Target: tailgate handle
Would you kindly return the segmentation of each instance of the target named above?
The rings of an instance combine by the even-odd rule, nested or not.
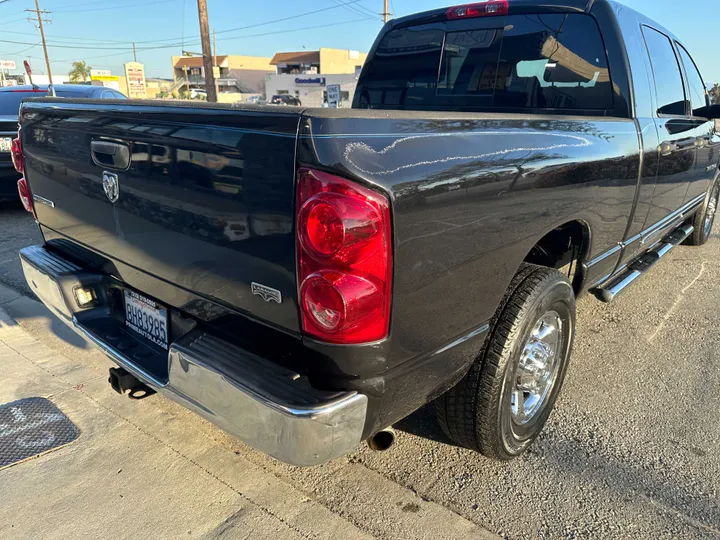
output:
[[[100,167],[120,169],[124,170],[128,168],[130,164],[130,148],[125,144],[99,140],[91,142],[91,152],[93,160]]]

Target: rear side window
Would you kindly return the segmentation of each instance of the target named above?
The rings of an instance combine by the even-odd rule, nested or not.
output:
[[[486,28],[450,32],[453,24],[398,29],[386,34],[363,74],[360,83],[358,106],[364,108],[430,109],[456,110],[519,109],[538,109],[605,110],[613,107],[612,84],[605,50],[598,26],[591,16],[579,14],[538,14],[489,19],[482,22]]]
[[[682,45],[678,44],[678,48],[682,62],[684,66],[687,77],[690,90],[690,97],[693,116],[704,116],[708,113],[703,110],[708,104],[706,88],[702,78],[694,62],[687,51]]]
[[[385,36],[377,49],[372,61],[367,65],[362,75],[361,108],[396,108],[401,109],[432,105],[435,99],[439,67],[445,32],[437,29],[418,27],[409,27],[391,31]]]
[[[686,115],[686,100],[680,68],[670,40],[667,36],[645,25],[643,31],[649,54],[653,71],[657,98],[658,115]]]

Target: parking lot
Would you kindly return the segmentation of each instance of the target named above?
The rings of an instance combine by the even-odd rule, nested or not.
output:
[[[105,381],[109,361],[72,336],[39,305],[28,299],[17,256],[18,248],[41,241],[31,216],[14,206],[0,208],[0,280],[5,286],[0,295],[0,365],[5,365],[0,404],[27,397],[49,397],[81,430],[81,436],[63,448],[0,470],[0,538],[131,538],[489,538],[495,535],[510,538],[718,538],[720,534],[720,338],[718,334],[720,295],[720,239],[717,234],[702,248],[680,247],[610,306],[586,296],[578,304],[578,333],[565,389],[543,435],[527,454],[515,462],[497,463],[450,444],[437,426],[430,406],[397,424],[398,442],[388,452],[376,453],[363,446],[347,457],[317,468],[299,469],[283,465],[255,451],[160,396],[136,402],[115,395]]]

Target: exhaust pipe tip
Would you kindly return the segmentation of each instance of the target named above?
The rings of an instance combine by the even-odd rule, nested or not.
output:
[[[374,451],[382,452],[388,450],[394,443],[396,439],[395,431],[391,428],[386,428],[371,436],[367,441],[370,448]]]

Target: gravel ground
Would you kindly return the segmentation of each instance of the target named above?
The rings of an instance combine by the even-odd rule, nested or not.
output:
[[[378,474],[507,538],[720,538],[720,409],[716,406],[720,388],[720,341],[716,306],[720,303],[720,238],[715,235],[704,248],[680,247],[610,306],[585,297],[578,304],[578,330],[572,361],[562,395],[542,437],[521,460],[499,464],[451,444],[440,431],[428,406],[395,426],[399,431],[398,443],[387,453],[373,453],[364,447],[348,457],[314,469],[298,469],[280,464],[205,424],[204,429],[223,444],[284,479],[378,538],[403,538],[403,529],[394,526],[384,493],[352,484],[348,479],[362,480]],[[17,248],[40,241],[31,217],[20,209],[0,209],[0,282],[26,290],[16,259]],[[416,507],[402,507],[403,514],[417,512]]]
[[[32,216],[23,209],[19,202],[15,203],[1,202],[0,207],[0,282],[5,284],[28,295],[31,294],[23,276],[18,254],[20,248],[30,245],[42,243],[42,238]]]

